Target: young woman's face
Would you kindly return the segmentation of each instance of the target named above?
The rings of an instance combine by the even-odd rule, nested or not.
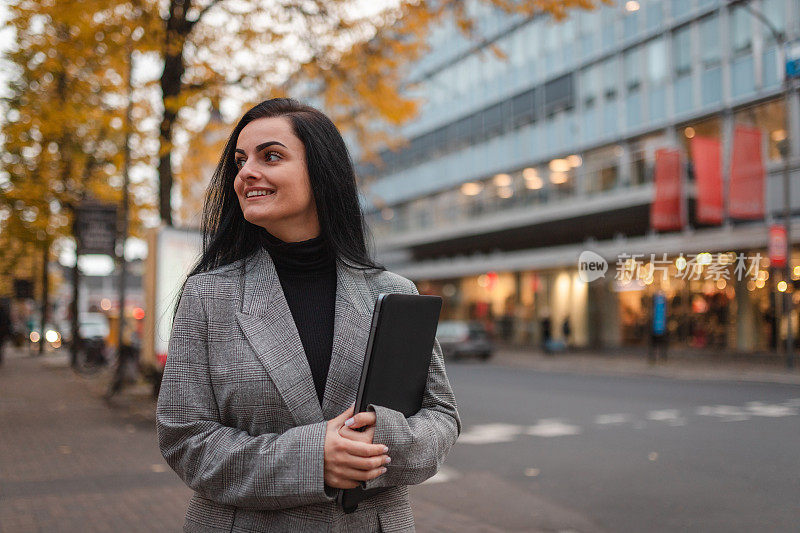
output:
[[[287,242],[295,242],[316,237],[320,230],[306,163],[304,144],[294,134],[289,119],[285,117],[274,117],[257,119],[247,124],[238,135],[234,162],[239,170],[234,180],[234,188],[245,219],[254,224],[264,228],[273,235]]]

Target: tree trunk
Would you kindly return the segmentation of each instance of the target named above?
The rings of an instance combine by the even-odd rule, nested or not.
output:
[[[164,111],[160,128],[160,153],[158,170],[159,174],[159,211],[162,222],[170,226],[172,226],[171,195],[173,180],[173,175],[171,159],[172,144],[175,122],[177,115],[177,107],[176,102],[182,89],[181,78],[184,72],[183,57],[183,46],[172,55],[166,56],[164,70],[161,78],[162,100]]]
[[[183,88],[182,79],[185,69],[183,54],[185,40],[192,26],[185,20],[192,0],[171,0],[168,17],[165,23],[165,40],[163,44],[164,58],[164,68],[160,81],[162,91],[163,115],[160,127],[159,176],[159,211],[162,222],[172,227],[171,194],[173,183],[173,173],[171,159],[172,143],[175,123],[179,106],[179,98]]]
[[[48,281],[49,241],[45,240],[42,251],[43,255],[42,278],[42,290],[41,313],[41,335],[39,345],[39,354],[44,355],[46,338],[45,337],[47,330],[46,325],[49,321],[49,285]]]

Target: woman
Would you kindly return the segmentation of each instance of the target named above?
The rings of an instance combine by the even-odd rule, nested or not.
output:
[[[413,531],[414,523],[406,485],[419,483],[434,475],[461,430],[452,389],[445,374],[440,345],[435,341],[422,410],[410,418],[378,404],[353,417],[353,410],[374,304],[380,292],[418,294],[414,283],[377,265],[368,256],[353,167],[343,139],[332,122],[321,112],[290,99],[270,99],[251,108],[234,128],[212,179],[204,209],[202,257],[185,282],[175,315],[157,408],[159,446],[166,461],[194,492],[186,513],[184,531]],[[344,514],[335,502],[337,490],[363,485],[367,488],[384,487],[383,491],[362,502],[354,513]]]

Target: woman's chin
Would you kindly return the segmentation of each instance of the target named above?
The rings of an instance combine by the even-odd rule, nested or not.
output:
[[[262,212],[256,213],[251,212],[245,214],[244,219],[253,224],[261,227],[265,227],[273,223],[277,219],[281,219],[280,215],[276,215],[272,213],[267,214]]]

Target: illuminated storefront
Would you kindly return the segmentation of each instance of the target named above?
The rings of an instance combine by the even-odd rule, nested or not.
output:
[[[670,346],[688,350],[767,352],[776,350],[776,340],[785,334],[786,320],[774,304],[775,284],[765,249],[742,252],[713,252],[662,257],[654,263],[638,258],[635,265],[631,259],[622,258],[619,265],[610,265],[605,278],[588,283],[581,280],[576,269],[552,269],[539,271],[493,272],[459,278],[420,281],[418,285],[422,293],[441,295],[444,300],[442,319],[478,320],[485,324],[497,341],[510,346],[541,346],[544,323],[548,322],[553,338],[563,340],[574,348],[613,347],[645,347],[649,341],[653,296],[662,291],[667,299],[667,323]],[[793,281],[800,284],[800,266],[794,268]],[[795,330],[800,332],[799,316],[795,313],[792,320]],[[796,254],[792,262],[800,264],[800,254]],[[800,290],[792,298],[800,304]]]

